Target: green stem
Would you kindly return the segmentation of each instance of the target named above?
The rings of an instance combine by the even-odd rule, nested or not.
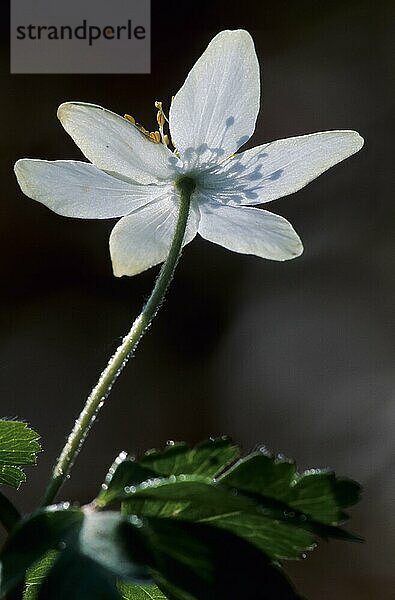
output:
[[[149,326],[159,310],[169,286],[182,251],[182,244],[186,229],[190,207],[190,199],[195,187],[194,181],[186,177],[182,177],[177,182],[177,186],[180,192],[180,204],[176,228],[168,256],[160,271],[151,295],[136,320],[102,373],[96,385],[92,390],[81,412],[55,465],[41,505],[47,505],[53,502],[62,485],[67,478],[72,467],[100,409],[103,405],[117,379]]]

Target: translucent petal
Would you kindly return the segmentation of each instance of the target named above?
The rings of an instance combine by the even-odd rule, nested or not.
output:
[[[363,145],[363,139],[356,131],[328,131],[274,141],[241,153],[201,175],[200,179],[206,193],[215,197],[218,201],[236,204],[251,205],[265,203],[296,192],[325,171],[358,151]]]
[[[206,239],[238,253],[249,254],[268,259],[282,261],[297,257],[302,253],[303,247],[300,238],[286,219],[264,210],[246,207],[236,207],[207,201],[200,204],[201,217],[199,225],[199,234]]]
[[[99,168],[108,171],[112,171],[141,183],[154,183],[160,180],[171,179],[177,158],[173,154],[164,144],[152,142],[134,125],[122,117],[99,106],[89,104],[73,102],[68,102],[61,105],[58,110],[58,116],[63,126],[88,159]]]
[[[170,128],[172,139],[183,160],[190,167],[223,160],[238,150],[252,135],[260,105],[260,86],[259,65],[251,36],[244,30],[222,31],[212,41],[189,73],[184,84],[174,98],[170,110]]]
[[[27,159],[20,159],[15,166],[15,171],[19,185],[24,193],[29,197],[40,202],[58,214],[68,217],[102,219],[122,216],[150,202],[160,194],[169,186],[142,185],[125,182],[103,172],[91,164],[75,161],[50,161]]]
[[[174,194],[166,193],[152,203],[121,219],[114,228],[110,237],[110,249],[114,274],[119,277],[123,275],[134,275],[162,262],[167,258],[175,230],[178,214],[178,197]],[[192,205],[183,246],[188,243],[196,236],[199,218],[199,212]]]

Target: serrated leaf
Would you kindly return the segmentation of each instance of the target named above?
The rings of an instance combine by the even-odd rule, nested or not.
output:
[[[115,579],[108,572],[95,561],[74,549],[70,548],[60,553],[54,564],[45,578],[37,593],[37,600],[81,600],[121,600],[121,596],[117,589]]]
[[[160,552],[158,559],[160,570],[153,565],[154,578],[169,600],[207,600],[213,598],[225,598],[229,600],[239,600],[243,598],[258,598],[262,600],[272,600],[277,597],[286,600],[294,600],[298,597],[282,571],[271,564],[270,559],[251,544],[227,531],[198,523],[189,523],[168,519],[151,518],[148,522],[155,539],[155,552]]]
[[[265,500],[276,500],[285,504],[290,513],[293,509],[320,523],[334,526],[346,520],[348,516],[343,509],[356,503],[360,496],[361,487],[356,482],[343,478],[338,478],[332,471],[320,470],[312,470],[299,474],[294,463],[283,459],[278,459],[264,453],[256,453],[241,460],[220,478],[220,482],[242,492],[260,496],[264,505]]]
[[[164,517],[204,523],[228,530],[252,543],[268,555],[277,560],[300,558],[304,552],[314,547],[314,537],[312,533],[277,519],[266,516],[261,507],[256,501],[241,494],[236,494],[219,485],[213,485],[211,481],[193,476],[181,476],[145,482],[124,496],[123,510],[131,514],[136,514],[147,517]]]
[[[166,596],[163,593],[156,585],[139,585],[127,584],[123,582],[118,584],[118,589],[120,590],[123,600],[167,600]]]
[[[0,420],[0,484],[5,484],[13,487],[18,488],[20,484],[26,480],[26,475],[20,467],[30,465],[36,464],[36,454],[42,449],[38,441],[40,436],[23,422],[4,420]]]
[[[76,535],[82,523],[83,515],[79,509],[57,510],[57,507],[48,507],[19,522],[0,553],[1,578],[0,585],[0,597],[6,594],[23,580],[28,569],[50,550],[57,549],[70,542]]]
[[[64,509],[63,504],[41,510],[19,523],[0,554],[1,568],[1,578],[0,597],[12,589],[24,579],[26,571],[52,549],[61,551],[66,548],[72,548],[82,556],[92,559],[99,566],[115,576],[130,579],[138,583],[152,581],[138,553],[131,548],[128,541],[137,538],[136,547],[142,547],[138,526],[133,526],[132,520],[118,513],[96,513],[88,510],[84,511],[78,508]]]
[[[275,560],[294,560],[305,556],[305,552],[313,550],[316,546],[313,533],[281,521],[259,515],[247,514],[239,515],[221,515],[206,519],[201,519],[200,522],[220,527],[232,532],[253,544]]]
[[[144,516],[168,517],[206,523],[227,529],[249,541],[276,560],[296,559],[315,547],[315,536],[361,541],[358,537],[335,526],[347,517],[342,509],[358,500],[360,489],[359,485],[349,480],[338,478],[330,471],[309,471],[298,475],[294,462],[281,458],[274,458],[265,452],[254,454],[238,462],[215,481],[183,475],[177,477],[173,475],[166,479],[151,479],[131,488],[130,494],[123,490],[124,510]]]
[[[296,595],[282,572],[271,564],[267,556],[240,538],[224,530],[198,523],[189,523],[163,518],[151,518],[140,521],[136,516],[130,517],[116,513],[92,513],[92,509],[63,509],[59,506],[42,511],[18,525],[1,555],[3,574],[1,594],[5,594],[20,582],[21,576],[43,551],[55,546],[58,551],[56,560],[49,570],[36,596],[37,600],[101,600],[120,600],[114,580],[120,576],[135,576],[135,565],[145,564],[161,589],[169,589],[171,600],[203,600],[219,597],[239,599],[247,589],[249,596],[270,600],[274,597],[295,599]],[[44,573],[36,571],[34,586]],[[38,566],[45,571],[47,567],[45,563]]]
[[[307,472],[300,475],[297,479],[295,484],[291,488],[286,501],[291,506],[308,515],[318,522],[330,525],[336,525],[341,523],[348,519],[349,515],[342,510],[353,505],[359,501],[361,489],[360,486],[354,481],[342,478],[338,478],[333,472]]]
[[[28,570],[25,589],[23,600],[37,600],[39,587],[42,583],[45,577],[54,564],[58,554],[56,550],[47,554]],[[167,600],[160,590],[154,585],[132,584],[124,582],[119,582],[118,588],[123,598],[127,600]],[[97,530],[100,537],[100,530],[104,530],[102,526]],[[110,553],[110,548],[108,548],[108,553]]]
[[[167,581],[159,576],[158,575],[157,579],[160,586],[162,590],[165,595],[166,600],[196,600],[196,596],[193,596],[184,590]]]
[[[157,476],[156,472],[141,465],[132,458],[128,457],[125,453],[121,453],[114,462],[107,475],[101,491],[95,501],[97,505],[103,507],[120,498],[124,495],[126,488],[139,484],[144,481]]]
[[[120,454],[113,464],[107,475],[101,491],[95,501],[98,506],[104,506],[112,502],[124,498],[125,488],[137,485],[146,480],[173,475],[192,474],[203,477],[212,478],[224,470],[224,468],[239,457],[240,451],[229,438],[225,437],[211,439],[203,442],[192,448],[182,442],[172,443],[163,450],[150,450],[138,461],[124,453]]]
[[[192,475],[188,476],[183,476],[151,480],[138,485],[131,491],[124,494],[123,508],[130,514],[136,514],[144,516],[167,517],[174,517],[197,521],[218,514],[239,513],[257,513],[257,503],[243,495],[237,496],[229,492],[226,488],[213,485],[210,480],[200,478]]]
[[[305,552],[315,547],[314,537],[346,539],[356,541],[361,539],[336,526],[347,518],[343,508],[356,502],[361,488],[355,482],[337,477],[331,472],[315,470],[299,474],[293,462],[283,458],[274,458],[267,451],[255,453],[241,460],[226,471],[225,467],[240,453],[229,440],[221,439],[211,443],[218,452],[222,449],[229,451],[221,468],[222,475],[213,480],[212,476],[196,477],[196,471],[209,472],[207,468],[210,443],[204,443],[191,450],[184,444],[175,444],[162,451],[151,451],[138,462],[127,458],[123,462],[120,457],[113,466],[106,482],[107,489],[103,491],[95,501],[101,506],[114,499],[127,501],[124,505],[126,511],[145,516],[161,516],[203,522],[227,529],[249,540],[276,560],[300,558]],[[240,505],[241,499],[255,502],[253,511]],[[219,492],[221,485],[233,494]],[[239,494],[239,500],[235,508],[234,493]],[[186,474],[188,470],[195,471],[192,475]]]
[[[324,540],[328,541],[331,539],[336,539],[344,541],[357,542],[359,543],[364,542],[364,538],[361,537],[338,526],[334,526],[326,525],[313,521],[308,520],[303,525],[304,529],[308,530],[312,532],[317,536]]]
[[[59,563],[65,571],[73,566],[68,582],[78,576],[78,585],[72,596],[76,600],[105,599],[120,600],[120,589],[129,591],[124,600],[142,599],[151,588],[146,580],[151,576],[167,600],[205,600],[222,597],[231,600],[246,598],[275,599],[296,599],[297,595],[283,574],[271,561],[298,557],[313,545],[314,535],[351,539],[351,535],[336,526],[330,519],[345,519],[344,509],[358,499],[360,487],[352,481],[339,478],[329,471],[309,471],[299,475],[293,462],[260,453],[254,454],[240,461],[215,479],[210,476],[184,473],[165,477],[157,470],[166,453],[153,453],[151,466],[134,461],[124,455],[114,464],[106,481],[107,489],[103,489],[96,502],[104,504],[115,499],[123,501],[124,514],[112,512],[97,512],[94,503],[77,512],[83,518],[67,539],[65,551],[57,545],[61,552],[40,593],[39,600],[55,597],[63,600],[70,596],[71,590],[67,581],[60,593],[56,587],[61,581]],[[115,588],[115,580],[129,578],[133,584]],[[189,463],[206,471],[207,460],[200,463],[191,458]],[[9,557],[6,551],[5,572],[9,580]],[[186,456],[191,450],[182,445],[180,456]],[[176,453],[172,458],[172,467],[177,471]],[[135,586],[136,579],[144,580],[144,585]],[[65,536],[54,537],[62,544]],[[80,569],[80,564],[86,564],[86,569]],[[99,596],[105,589],[107,596]],[[82,584],[86,573],[88,580]]]
[[[164,450],[160,451],[153,450],[149,451],[139,460],[139,464],[155,471],[158,475],[165,476],[187,474],[191,474],[214,478],[226,467],[240,456],[240,451],[238,447],[234,445],[231,439],[225,436],[220,438],[213,438],[203,442],[191,448],[184,443],[173,443],[167,446]]]
[[[27,571],[26,578],[24,595],[23,596],[23,600],[37,600],[38,589],[46,575],[52,567],[57,557],[58,553],[57,551],[51,551],[46,554]]]
[[[145,554],[137,551],[141,541],[138,527],[134,526],[134,521],[127,518],[119,512],[95,512],[85,511],[82,525],[78,539],[78,550],[84,555],[92,559],[118,577],[140,583],[151,583],[152,579],[143,561]],[[141,523],[136,521],[137,526]]]
[[[153,517],[144,519],[139,530],[146,553],[146,559],[156,582],[170,600],[207,600],[213,598],[221,598],[234,599],[259,597],[263,600],[271,600],[278,598],[293,600],[297,597],[292,587],[282,572],[272,565],[269,558],[246,541],[224,530],[198,523],[190,523],[170,519]]]

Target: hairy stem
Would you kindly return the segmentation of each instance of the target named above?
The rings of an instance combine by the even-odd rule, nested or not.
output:
[[[41,505],[47,505],[53,502],[62,485],[66,479],[96,418],[97,414],[104,403],[117,379],[149,326],[156,315],[163,301],[169,286],[182,251],[182,245],[186,229],[190,207],[190,198],[195,186],[193,180],[183,176],[177,181],[177,186],[180,192],[180,203],[178,217],[174,235],[168,256],[162,267],[151,294],[140,314],[134,322],[130,330],[108,363],[86,401],[85,405],[77,420],[55,465]]]

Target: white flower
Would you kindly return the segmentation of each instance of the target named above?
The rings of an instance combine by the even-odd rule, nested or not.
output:
[[[296,192],[326,170],[359,150],[364,141],[355,131],[329,131],[275,141],[235,154],[252,135],[260,105],[260,81],[259,66],[251,36],[245,30],[220,32],[212,41],[190,72],[184,84],[171,103],[169,125],[174,152],[167,145],[168,139],[162,131],[165,119],[161,104],[157,102],[160,133],[152,135],[128,120],[98,106],[76,102],[66,102],[59,107],[58,114],[61,123],[91,163],[72,161],[19,160],[14,167],[18,181],[24,193],[61,215],[80,218],[121,218],[111,233],[110,249],[115,276],[133,275],[165,260],[172,240],[178,213],[179,194],[175,182],[183,175],[193,178],[195,185],[184,243],[188,243],[199,233],[203,238],[234,251],[275,260],[286,260],[300,255],[303,249],[300,239],[288,221],[278,215],[253,207]]]

